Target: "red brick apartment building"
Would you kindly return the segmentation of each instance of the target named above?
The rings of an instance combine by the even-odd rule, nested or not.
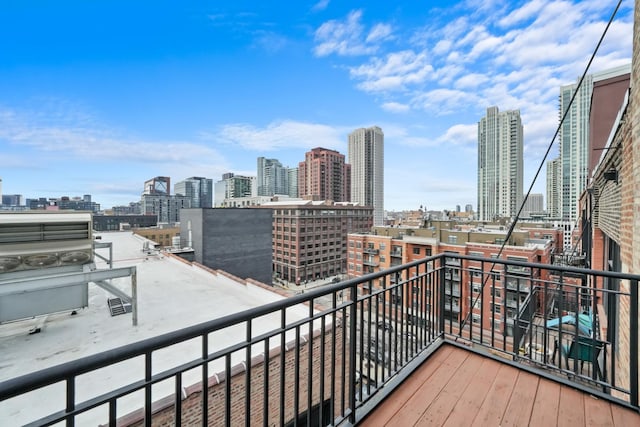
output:
[[[373,208],[360,206],[350,202],[304,201],[267,203],[261,207],[273,209],[273,239],[272,250],[274,279],[297,284],[347,273],[346,272],[347,240],[348,233],[360,233],[369,231],[373,224]]]
[[[347,270],[349,277],[357,277],[434,255],[446,253],[492,258],[496,258],[506,235],[506,230],[469,228],[465,230],[447,229],[450,224],[440,224],[436,229],[405,229],[376,227],[373,234],[350,234],[348,240],[348,253]],[[507,322],[507,332],[511,330],[510,325],[517,316],[517,310],[529,294],[530,290],[523,282],[532,275],[530,269],[522,267],[511,267],[505,273],[500,266],[495,266],[490,263],[469,262],[469,269],[461,269],[459,260],[451,259],[446,261],[445,272],[445,318],[460,322],[479,324],[481,320],[481,312],[487,313],[491,310],[503,310],[500,322]],[[562,245],[562,229],[535,228],[515,231],[500,255],[501,259],[523,262],[551,263],[554,251]],[[419,310],[429,308],[420,306],[419,298],[412,295],[405,295],[404,306]],[[500,323],[491,323],[490,316],[485,316],[482,327],[500,329]],[[465,312],[473,303],[472,319],[463,319],[459,314]],[[380,289],[384,283],[373,284],[374,289]],[[399,277],[395,280],[403,280],[407,277]],[[482,298],[477,297],[482,291]]]
[[[305,154],[305,161],[299,163],[298,176],[298,184],[299,194],[301,198],[316,200],[332,200],[338,202],[351,201],[351,166],[345,163],[345,156],[337,151],[323,148],[315,148]]]

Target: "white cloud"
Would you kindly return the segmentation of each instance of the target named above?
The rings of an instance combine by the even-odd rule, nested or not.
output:
[[[520,8],[513,11],[508,15],[498,21],[498,24],[503,27],[507,27],[515,25],[532,18],[543,8],[545,4],[545,0],[532,0],[524,5]]]
[[[454,83],[454,87],[458,89],[477,89],[490,80],[486,75],[477,73],[470,73],[464,75],[457,79]]]
[[[409,111],[410,110],[410,106],[406,104],[402,104],[397,102],[386,102],[381,105],[382,108],[387,111],[394,113],[404,113]]]
[[[328,148],[338,148],[344,144],[344,130],[326,125],[288,120],[273,122],[263,128],[256,127],[250,124],[231,124],[223,126],[214,134],[207,136],[217,141],[240,146],[245,149],[260,151],[273,151],[286,148],[311,148],[320,146]]]
[[[76,113],[70,112],[66,117],[64,112],[41,111],[37,113],[18,112],[4,108],[0,113],[0,139],[12,144],[27,146],[40,152],[59,153],[89,161],[115,160],[120,161],[137,161],[167,163],[175,162],[187,165],[192,165],[205,158],[214,159],[222,159],[217,151],[202,144],[186,141],[147,141],[118,135],[116,132],[100,126],[88,126],[84,121],[75,121]],[[51,124],[53,117],[58,124]]]
[[[454,43],[450,40],[443,39],[443,40],[438,41],[432,50],[433,53],[437,55],[441,55],[447,52],[449,52],[453,44]]]
[[[328,6],[330,2],[330,0],[321,0],[314,4],[314,5],[311,10],[314,12],[317,12],[325,10]]]
[[[320,57],[329,55],[334,53],[341,56],[352,56],[372,54],[378,51],[380,42],[391,38],[392,29],[390,25],[382,23],[375,24],[365,38],[365,27],[361,22],[362,14],[362,10],[353,10],[348,15],[346,20],[330,20],[322,24],[315,32],[315,39],[316,45],[314,49],[315,55]]]
[[[429,63],[425,52],[417,54],[410,50],[407,50],[388,54],[384,59],[374,58],[367,64],[356,67],[350,68],[351,77],[358,79],[365,80],[357,86],[368,92],[400,90],[404,90],[409,85],[414,85],[419,84],[427,80],[433,71],[433,67]]]
[[[438,138],[438,141],[444,144],[464,145],[469,144],[477,144],[477,124],[457,124],[450,127],[443,135]]]
[[[454,89],[440,88],[422,93],[414,97],[411,104],[439,115],[449,114],[453,112],[458,111],[468,106],[477,104],[480,100],[478,96],[474,93]]]
[[[382,40],[386,40],[389,39],[392,33],[392,29],[391,25],[387,24],[379,23],[374,26],[369,33],[366,38],[366,43],[370,43]]]
[[[333,53],[344,56],[369,54],[375,52],[377,48],[376,46],[366,45],[362,39],[364,28],[360,21],[362,14],[361,10],[356,10],[349,13],[346,21],[331,20],[324,23],[315,31],[315,41],[318,43],[314,49],[316,56],[327,56]]]

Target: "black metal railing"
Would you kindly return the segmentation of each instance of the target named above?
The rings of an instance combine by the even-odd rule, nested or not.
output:
[[[179,424],[226,425],[333,425],[357,423],[401,375],[410,375],[411,367],[446,340],[466,341],[510,356],[515,361],[603,395],[638,409],[638,300],[637,287],[640,276],[466,256],[445,254],[428,258],[313,290],[283,300],[9,380],[0,383],[0,414],[22,413],[15,409],[26,406],[40,407],[47,413],[30,412],[32,419],[8,418],[10,424],[52,425],[57,423],[123,425]],[[186,344],[191,351],[184,362],[171,366],[160,366],[155,357],[158,353],[184,351]],[[565,323],[573,313],[578,322],[589,319],[590,331],[584,334]],[[446,275],[460,276],[460,297],[453,300]],[[42,396],[60,395],[58,407],[44,406]],[[126,384],[112,384],[107,379],[125,369]],[[90,394],[85,389],[85,381],[98,382],[100,393]],[[231,334],[238,338],[232,345],[218,337]]]

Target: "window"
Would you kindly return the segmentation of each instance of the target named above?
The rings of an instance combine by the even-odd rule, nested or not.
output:
[[[456,244],[457,242],[457,236],[453,235],[449,235],[448,238],[448,243],[452,244]]]
[[[413,250],[413,254],[416,255],[420,255],[421,252],[419,247],[414,247]]]

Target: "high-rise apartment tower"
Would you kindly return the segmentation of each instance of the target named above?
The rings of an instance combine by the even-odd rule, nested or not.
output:
[[[487,113],[478,124],[478,219],[482,221],[490,221],[500,217],[515,217],[522,203],[523,191],[523,130],[519,110],[500,112],[496,106],[487,109]]]
[[[373,127],[356,129],[348,135],[348,159],[351,166],[351,200],[365,206],[373,206],[374,225],[384,225],[384,135],[382,129],[374,125]]]

